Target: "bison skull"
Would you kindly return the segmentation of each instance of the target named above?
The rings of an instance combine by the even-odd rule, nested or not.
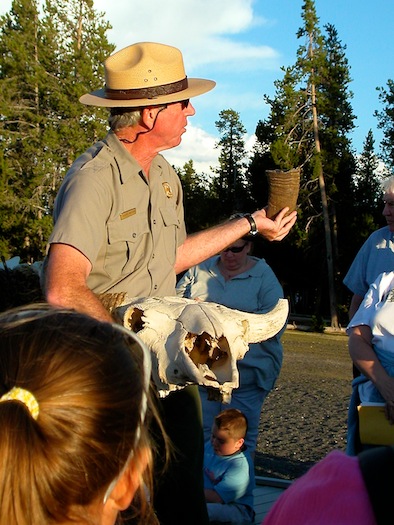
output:
[[[248,350],[248,344],[263,341],[277,334],[285,324],[288,314],[288,300],[280,299],[274,309],[264,314],[253,314],[231,309],[215,303],[197,301],[174,296],[161,298],[155,297],[130,299],[123,297],[122,304],[111,311],[125,327],[137,333],[152,352],[153,377],[160,396],[164,397],[170,392],[190,384],[198,384],[218,389],[224,402],[230,401],[232,389],[238,387],[238,377],[237,360],[242,359]]]

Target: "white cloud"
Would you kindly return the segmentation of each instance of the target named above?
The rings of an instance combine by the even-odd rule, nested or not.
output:
[[[257,138],[255,134],[251,134],[253,135],[246,136],[245,144],[245,148],[248,154],[249,159],[251,157],[253,153],[254,147],[256,143]]]
[[[217,87],[206,96],[199,98],[198,104],[201,109],[193,121],[198,126],[215,135],[214,123],[222,109],[233,109],[238,112],[249,134],[254,133],[257,122],[266,112],[263,96],[263,87],[267,82],[267,75],[279,70],[281,57],[273,47],[265,45],[262,38],[251,39],[251,33],[257,27],[262,36],[264,27],[269,27],[269,22],[263,17],[256,14],[257,0],[165,0],[144,0],[143,2],[94,0],[94,6],[97,11],[105,13],[105,18],[109,20],[113,28],[108,34],[108,39],[119,49],[138,41],[156,41],[177,47],[182,51],[187,75],[212,79],[217,81]]]
[[[215,168],[219,166],[218,158],[220,153],[219,149],[215,148],[215,145],[218,141],[218,137],[212,136],[202,129],[189,123],[186,132],[182,137],[182,143],[176,148],[162,152],[164,156],[172,165],[182,169],[185,163],[192,159],[194,168],[196,173],[200,174],[204,173],[210,175],[212,172],[211,168]],[[244,138],[245,140],[245,148],[249,159],[251,157],[256,140],[255,134],[250,135],[246,134]]]
[[[162,152],[164,156],[172,165],[182,168],[186,162],[192,159],[194,168],[198,174],[204,173],[211,174],[211,167],[217,167],[219,151],[215,149],[215,145],[217,138],[209,134],[204,130],[189,123],[186,132],[182,137],[182,143],[176,148]]]
[[[109,38],[116,44],[117,50],[138,41],[154,41],[176,46],[182,50],[189,75],[196,68],[202,65],[218,63],[222,67],[233,67],[235,62],[240,66],[256,67],[256,59],[271,64],[278,56],[277,52],[271,47],[234,39],[234,35],[241,35],[257,25],[265,25],[265,18],[255,16],[253,9],[254,0],[165,0],[146,0],[134,3],[129,0],[118,0],[112,3],[104,0],[94,0],[95,9],[106,14],[114,29],[109,32]]]
[[[189,0],[185,1],[175,0],[145,0],[141,2],[130,2],[130,0],[118,0],[112,4],[104,0],[94,0],[94,6],[99,11],[105,11],[117,27],[122,27],[134,36],[133,41],[145,40],[147,35],[155,35],[157,39],[170,36],[181,41],[192,39],[202,39],[211,34],[235,34],[248,29],[253,23],[252,0]]]

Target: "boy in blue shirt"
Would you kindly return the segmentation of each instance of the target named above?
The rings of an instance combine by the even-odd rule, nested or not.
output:
[[[250,455],[247,451],[244,442],[247,429],[247,418],[239,409],[226,409],[216,416],[213,422],[211,440],[205,444],[204,463],[204,488],[210,522],[215,523],[237,525],[247,525],[254,523],[253,495],[254,483],[254,467]]]

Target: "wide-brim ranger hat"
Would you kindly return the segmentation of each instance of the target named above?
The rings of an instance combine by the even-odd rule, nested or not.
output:
[[[110,108],[119,107],[141,107],[171,103],[191,98],[210,91],[217,84],[213,81],[197,78],[188,78],[186,75],[182,55],[179,49],[164,44],[149,42],[144,42],[131,45],[115,53],[105,60],[104,64],[105,74],[105,87],[84,95],[79,99],[83,104]]]

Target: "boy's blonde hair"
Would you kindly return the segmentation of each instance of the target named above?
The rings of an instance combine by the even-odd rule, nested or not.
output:
[[[227,431],[230,437],[236,440],[243,438],[245,438],[247,431],[248,427],[248,423],[247,418],[240,410],[234,408],[230,408],[224,410],[215,417],[214,423],[218,429]]]

